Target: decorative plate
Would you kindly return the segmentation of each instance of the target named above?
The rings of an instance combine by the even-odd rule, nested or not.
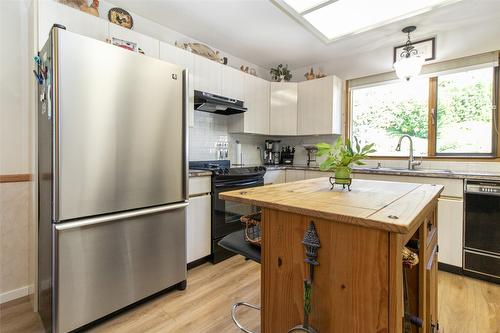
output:
[[[115,7],[111,9],[110,9],[108,13],[108,20],[111,22],[126,28],[131,29],[133,26],[133,19],[129,12],[121,8]]]

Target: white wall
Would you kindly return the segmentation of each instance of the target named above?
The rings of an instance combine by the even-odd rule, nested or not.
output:
[[[0,71],[1,75],[0,84],[0,174],[30,173],[30,142],[29,101],[27,97],[29,87],[28,76],[29,70],[28,63],[29,59],[28,48],[28,6],[26,1],[10,0],[1,0],[0,5],[1,42],[0,55]]]
[[[0,33],[1,37],[0,60],[0,175],[13,174],[30,174],[32,169],[31,158],[31,116],[30,112],[31,70],[30,42],[28,30],[30,26],[29,17],[31,1],[3,0],[0,4]],[[0,183],[0,303],[29,294],[33,282],[34,264],[33,258],[32,217],[33,211],[31,205],[32,182],[21,182],[19,183]]]

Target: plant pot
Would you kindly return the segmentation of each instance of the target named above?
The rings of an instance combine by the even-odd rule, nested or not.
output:
[[[337,167],[335,170],[335,182],[338,184],[350,184],[351,180],[351,175],[352,171],[351,168],[347,167]]]

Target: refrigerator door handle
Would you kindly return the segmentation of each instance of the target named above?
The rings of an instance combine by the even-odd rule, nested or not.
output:
[[[164,212],[169,211],[180,209],[188,206],[188,202],[184,202],[180,203],[150,208],[143,209],[115,214],[104,216],[88,218],[72,222],[60,223],[55,225],[56,230],[60,231],[78,228],[103,223],[124,219]]]

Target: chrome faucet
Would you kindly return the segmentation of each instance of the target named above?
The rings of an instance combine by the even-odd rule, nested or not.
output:
[[[422,161],[423,160],[417,161],[415,160],[413,148],[413,143],[412,138],[408,135],[405,134],[400,137],[396,148],[396,151],[401,151],[401,143],[402,141],[405,137],[409,139],[410,144],[410,148],[408,164],[408,170],[412,170],[417,166],[421,165]]]

